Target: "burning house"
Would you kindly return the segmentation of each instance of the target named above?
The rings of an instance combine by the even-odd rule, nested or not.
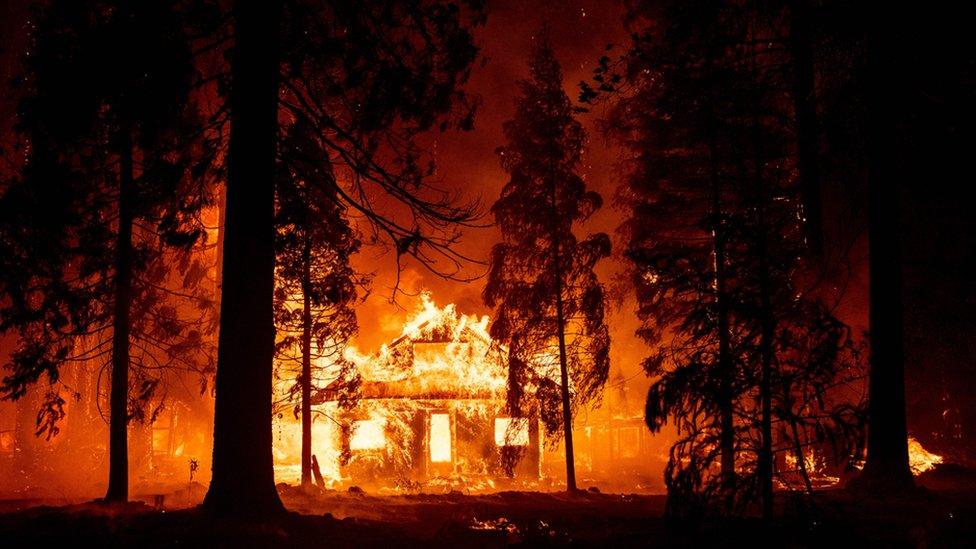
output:
[[[356,365],[359,382],[353,405],[339,406],[336,388],[330,385],[317,393],[313,448],[324,477],[335,483],[390,487],[397,489],[449,489],[488,490],[507,483],[525,485],[538,481],[541,473],[541,441],[538,417],[511,417],[506,411],[507,372],[504,348],[494,343],[487,332],[488,318],[459,314],[452,304],[439,308],[426,298],[421,311],[406,324],[401,335],[381,348],[375,355],[363,356],[351,350],[346,356]],[[293,426],[278,425],[279,480],[287,480],[295,471],[285,463],[297,444]]]

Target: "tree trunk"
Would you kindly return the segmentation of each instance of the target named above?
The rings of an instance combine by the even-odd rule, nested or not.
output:
[[[312,339],[311,335],[312,325],[311,302],[311,238],[306,229],[305,233],[302,254],[302,280],[301,284],[303,297],[302,335],[301,411],[302,433],[301,464],[301,486],[306,487],[312,486],[311,410],[311,349]]]
[[[273,313],[274,261],[273,233],[275,147],[277,132],[278,38],[281,9],[281,1],[252,2],[240,0],[234,3],[235,41],[232,62],[232,86],[229,100],[232,119],[229,154],[220,328],[215,393],[214,444],[211,483],[203,506],[218,513],[257,516],[279,513],[284,510],[275,487],[272,450],[272,374],[275,338]]]
[[[899,180],[896,118],[898,106],[892,103],[890,92],[898,84],[895,64],[889,54],[891,44],[883,43],[887,30],[869,35],[868,52],[870,72],[869,97],[868,200],[870,307],[869,313],[871,356],[869,387],[867,460],[863,472],[863,481],[873,488],[900,490],[910,488],[913,484],[908,458],[904,369],[902,289],[899,192],[901,188]]]
[[[120,131],[119,196],[119,215],[115,255],[115,282],[113,320],[113,336],[111,362],[109,470],[109,481],[105,501],[124,502],[128,500],[128,442],[127,437],[128,407],[128,378],[130,362],[129,351],[130,316],[132,293],[132,235],[134,214],[132,201],[133,185],[132,130],[126,127]]]
[[[793,76],[793,99],[797,140],[797,166],[803,200],[806,233],[808,245],[813,253],[819,255],[823,253],[823,229],[820,172],[818,149],[818,129],[819,125],[815,102],[814,69],[810,23],[810,9],[809,0],[790,0],[790,37],[789,42],[792,60]]]
[[[718,361],[720,385],[717,406],[719,410],[720,436],[720,472],[724,486],[728,509],[730,512],[734,493],[735,467],[734,418],[732,400],[732,375],[731,338],[728,299],[726,288],[726,258],[724,224],[724,217],[719,179],[717,149],[712,131],[709,128],[709,150],[710,178],[712,190],[713,242],[718,349]]]
[[[769,251],[770,228],[767,218],[766,190],[763,171],[764,150],[761,121],[762,107],[760,99],[757,94],[753,115],[754,167],[755,188],[757,204],[757,249],[759,262],[760,332],[760,342],[759,346],[761,367],[760,376],[760,423],[761,437],[757,468],[760,485],[762,516],[765,521],[772,521],[774,508],[772,430],[772,371],[774,356],[775,317],[772,308]],[[754,64],[753,71],[758,72]]]
[[[775,328],[770,296],[770,279],[768,253],[768,239],[765,215],[764,192],[760,189],[759,219],[759,234],[760,304],[760,359],[761,363],[760,386],[761,416],[760,420],[761,430],[761,443],[758,455],[758,473],[760,485],[763,518],[767,521],[773,519],[773,466],[771,398],[772,388],[773,340]],[[761,177],[757,175],[757,184],[762,185]],[[757,160],[757,172],[759,168]]]
[[[573,436],[573,423],[570,399],[568,372],[565,339],[565,322],[563,316],[563,305],[561,285],[561,280],[557,285],[557,297],[556,301],[559,350],[560,356],[560,375],[565,444],[567,491],[573,492],[577,490],[575,471]]]
[[[577,492],[573,438],[573,424],[569,385],[568,364],[565,340],[565,325],[563,295],[563,287],[559,239],[557,232],[554,227],[551,244],[555,274],[555,288],[557,327],[557,336],[559,348],[560,372],[560,384],[563,418],[566,464],[566,474],[567,492]],[[552,181],[551,197],[553,212],[553,219],[556,219],[557,205],[556,181]]]

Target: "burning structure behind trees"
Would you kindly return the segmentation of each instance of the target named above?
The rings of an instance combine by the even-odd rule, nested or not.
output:
[[[461,314],[453,304],[439,307],[425,294],[418,309],[405,325],[401,335],[368,356],[350,347],[345,358],[355,364],[360,383],[353,404],[341,404],[348,391],[341,380],[313,393],[313,448],[326,488],[359,486],[390,493],[451,491],[482,492],[504,489],[562,489],[563,456],[560,441],[546,441],[537,408],[530,406],[514,418],[507,406],[507,349],[492,340],[488,332],[489,317]],[[581,480],[591,486],[624,480],[630,490],[653,489],[652,470],[660,470],[662,459],[654,456],[641,422],[640,408],[608,407],[591,410],[577,422]],[[276,416],[275,437],[276,481],[293,483],[299,476],[300,423],[290,414]]]

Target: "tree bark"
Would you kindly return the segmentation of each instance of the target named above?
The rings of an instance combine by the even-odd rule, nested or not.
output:
[[[115,254],[115,281],[113,323],[113,336],[111,362],[109,470],[109,480],[105,500],[112,502],[124,502],[128,500],[128,435],[127,431],[128,413],[128,380],[130,361],[129,351],[130,337],[130,317],[132,293],[132,235],[134,214],[132,201],[133,185],[133,158],[131,129],[124,126],[120,133],[119,194],[119,215]]]
[[[713,246],[718,347],[718,363],[720,384],[717,405],[719,410],[720,436],[720,473],[726,494],[728,510],[731,510],[735,478],[735,460],[734,419],[732,401],[732,375],[731,338],[728,299],[726,287],[726,258],[723,208],[718,169],[718,153],[714,135],[710,128],[707,130],[709,145],[710,183],[712,188],[712,211],[713,221],[712,242]]]
[[[311,302],[311,238],[306,230],[304,236],[302,255],[302,284],[303,304],[302,327],[301,419],[302,427],[301,470],[301,486],[307,487],[312,485],[311,412],[311,349],[312,339],[311,335],[312,325]]]
[[[761,119],[762,111],[761,97],[757,91],[752,118],[753,144],[755,148],[753,160],[757,221],[757,245],[760,307],[759,311],[760,333],[759,349],[760,353],[760,447],[758,452],[757,469],[760,485],[761,506],[763,519],[770,522],[773,518],[774,506],[773,476],[774,466],[772,439],[772,372],[774,357],[775,316],[772,307],[772,293],[769,254],[770,227],[767,216],[767,201],[766,184],[763,171],[764,148]],[[758,70],[753,60],[752,70],[758,82]]]
[[[561,258],[558,234],[554,227],[551,245],[555,272],[555,292],[557,323],[557,336],[559,348],[560,372],[560,384],[563,418],[566,465],[566,475],[567,491],[572,492],[577,491],[573,437],[573,424],[569,385],[568,364],[565,340],[565,325],[562,280]],[[556,183],[552,181],[552,199],[553,219],[556,220],[557,204]]]
[[[891,89],[898,85],[897,69],[890,53],[898,48],[889,49],[897,39],[890,30],[871,29],[868,40],[869,86],[868,204],[870,305],[869,317],[870,327],[871,367],[869,376],[868,433],[867,458],[861,479],[874,489],[893,490],[909,489],[913,484],[908,458],[903,339],[902,274],[899,193],[902,187],[898,167],[897,119],[899,106],[891,100]]]
[[[281,1],[252,2],[239,0],[234,3],[235,44],[231,63],[232,85],[230,96],[231,124],[219,342],[215,393],[214,445],[211,483],[203,505],[216,513],[259,516],[284,512],[275,486],[272,450],[272,374],[275,338],[273,311],[274,272],[274,187],[273,180],[277,131],[278,37],[281,14]]]

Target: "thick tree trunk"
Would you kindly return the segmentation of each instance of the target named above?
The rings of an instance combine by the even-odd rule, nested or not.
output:
[[[793,98],[797,139],[797,165],[803,200],[807,242],[812,252],[819,255],[823,253],[823,229],[820,172],[818,149],[818,132],[819,124],[815,103],[814,68],[810,22],[810,9],[809,0],[790,0],[790,46],[793,70]]]
[[[128,500],[128,438],[127,433],[128,411],[128,378],[130,362],[129,351],[130,316],[132,293],[132,235],[134,214],[132,201],[133,185],[133,167],[131,130],[125,127],[120,133],[119,200],[119,215],[115,255],[115,288],[113,318],[113,335],[111,363],[109,471],[109,481],[105,501],[124,502]]]
[[[868,56],[871,74],[869,92],[869,163],[868,200],[870,292],[870,328],[871,366],[869,378],[868,434],[867,457],[861,480],[875,489],[901,490],[910,488],[913,484],[908,458],[904,367],[901,254],[899,193],[902,187],[899,183],[897,132],[898,105],[892,103],[891,90],[897,83],[896,67],[889,53],[896,50],[886,39],[891,31],[886,29],[869,35]]]
[[[205,508],[224,514],[264,515],[282,512],[283,508],[275,486],[272,450],[272,369],[275,339],[273,314],[274,258],[273,238],[275,145],[277,132],[278,38],[281,11],[281,1],[252,2],[240,0],[234,3],[235,43],[232,62],[231,125],[221,307],[216,385],[212,479],[204,504]]]
[[[882,187],[876,176],[876,172],[872,171],[869,191],[870,321],[871,368],[869,378],[869,423],[867,459],[863,473],[866,479],[883,482],[893,488],[908,487],[913,483],[908,458],[905,400],[903,334],[901,296],[901,266],[899,245],[897,191],[893,186]],[[871,170],[879,167],[872,162]]]
[[[301,411],[302,433],[301,462],[301,486],[307,487],[312,485],[311,410],[311,350],[312,340],[311,333],[312,325],[311,302],[311,239],[306,230],[302,253],[303,270],[302,275],[303,312],[302,321],[302,362],[301,385]]]

